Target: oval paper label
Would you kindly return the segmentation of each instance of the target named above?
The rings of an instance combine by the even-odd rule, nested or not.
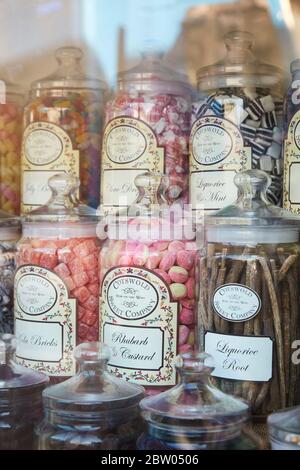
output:
[[[57,291],[54,285],[48,280],[36,274],[26,274],[18,280],[16,287],[16,299],[19,306],[22,311],[29,315],[39,315],[47,313],[55,305],[57,298]]]
[[[207,124],[200,127],[195,133],[193,139],[192,148],[193,156],[198,163],[205,165],[214,165],[224,160],[230,153],[233,147],[233,141],[231,136],[227,130],[218,125]]]
[[[63,145],[59,137],[53,132],[48,130],[42,129],[34,130],[27,136],[25,142],[25,155],[28,161],[33,164],[40,166],[47,165],[54,162],[59,158],[62,153]]]
[[[215,311],[219,316],[228,321],[235,322],[242,322],[250,320],[257,315],[261,307],[261,302],[260,298],[256,292],[250,288],[246,286],[238,284],[226,284],[217,288],[214,293],[212,301],[212,304]]]
[[[122,164],[127,164],[140,158],[145,152],[147,145],[146,139],[140,130],[132,126],[126,125],[119,125],[112,129],[107,136],[106,145],[106,152],[110,160],[115,163]]]
[[[107,296],[109,306],[115,315],[123,319],[132,320],[138,320],[151,314],[156,308],[158,304],[158,294],[155,288],[148,281],[133,275],[127,275],[125,276],[121,276],[113,280],[108,287]]]

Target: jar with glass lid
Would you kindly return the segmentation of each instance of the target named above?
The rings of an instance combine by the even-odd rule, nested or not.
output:
[[[210,376],[214,369],[212,356],[195,351],[178,356],[176,366],[179,376],[179,383],[171,389],[153,397],[144,398],[140,404],[142,415],[148,428],[140,437],[138,441],[138,449],[163,451],[170,450],[187,450],[191,451],[204,450],[252,450],[259,448],[260,444],[246,425],[250,416],[248,404],[232,396],[223,393],[212,384]]]
[[[234,176],[237,172],[249,169],[261,169],[271,176],[271,184],[267,191],[268,199],[275,204],[280,204],[282,197],[282,180],[283,168],[281,151],[282,141],[282,73],[277,67],[259,62],[253,52],[254,38],[249,32],[235,31],[224,36],[228,55],[221,62],[198,69],[197,77],[199,92],[199,100],[192,107],[192,126],[190,138],[190,183],[191,197],[194,209],[203,204],[205,211],[215,211],[233,203],[237,195],[236,188],[233,182]]]
[[[11,214],[19,215],[20,211],[20,174],[21,164],[20,160],[22,133],[22,123],[24,100],[24,92],[18,85],[11,83],[3,77],[0,81],[0,209]]]
[[[157,54],[147,52],[140,63],[135,68],[119,73],[116,95],[106,104],[105,115],[105,125],[103,141],[101,179],[101,203],[106,212],[116,212],[120,206],[125,208],[134,202],[138,194],[133,181],[137,175],[145,171],[165,173],[169,178],[169,182],[166,195],[169,202],[174,202],[179,198],[187,203],[188,195],[188,146],[190,122],[191,89],[183,75],[176,71],[169,68]],[[125,199],[123,193],[127,193]]]
[[[34,446],[34,425],[38,423],[42,418],[43,413],[42,406],[42,391],[47,385],[49,379],[43,374],[18,365],[15,361],[15,356],[16,340],[11,334],[0,334],[0,450],[32,450]]]
[[[284,409],[272,414],[268,418],[268,423],[269,437],[272,448],[272,450],[296,450],[300,451],[300,407],[291,407],[293,408]]]
[[[206,252],[200,260],[200,298],[199,309],[202,341],[205,351],[213,355],[216,367],[212,375],[218,385],[222,390],[242,397],[250,402],[252,411],[257,416],[264,417],[275,410],[300,402],[297,389],[299,378],[299,368],[292,360],[294,342],[299,336],[299,226],[300,218],[270,203],[267,198],[267,189],[270,184],[270,176],[259,170],[249,170],[235,175],[235,181],[239,194],[236,203],[225,208],[206,218]]]
[[[48,178],[58,172],[67,172],[81,179],[80,198],[85,204],[97,208],[99,204],[100,180],[100,167],[99,163],[101,146],[102,115],[105,85],[102,81],[85,75],[80,64],[83,54],[81,50],[75,47],[64,47],[56,50],[56,57],[58,64],[57,70],[51,75],[32,83],[29,102],[25,105],[24,116],[24,126],[22,150],[22,201],[21,208],[24,213],[46,203],[52,193],[47,185]]]
[[[13,333],[14,327],[14,279],[16,267],[16,259],[17,243],[21,236],[21,226],[20,219],[10,214],[0,210],[0,334],[7,333]]]
[[[98,219],[95,210],[78,202],[75,196],[79,186],[79,180],[72,175],[59,174],[51,177],[48,183],[52,191],[52,196],[46,205],[28,214],[23,220],[23,235],[18,244],[17,265],[14,290],[15,294],[15,329],[18,342],[16,357],[21,364],[47,373],[52,380],[72,376],[75,372],[75,362],[73,358],[73,351],[76,344],[85,341],[97,341],[99,337],[99,314],[98,310],[99,300],[99,268],[98,261],[100,242],[96,235]]]
[[[49,387],[43,394],[45,418],[36,429],[39,450],[134,450],[137,438],[143,427],[138,405],[143,396],[143,388],[134,384],[130,384],[115,377],[107,372],[107,364],[110,354],[108,346],[95,342],[79,344],[75,351],[75,356],[78,366],[78,372],[74,377],[62,383]]]
[[[155,393],[176,384],[176,373],[174,361],[177,353],[192,350],[196,341],[196,308],[197,248],[195,240],[195,233],[190,212],[182,210],[181,206],[170,208],[164,197],[169,180],[165,176],[148,172],[136,177],[135,182],[139,192],[138,200],[129,208],[128,214],[107,217],[107,239],[102,246],[100,254],[100,338],[113,350],[109,365],[109,371],[125,379],[144,386],[147,393]]]

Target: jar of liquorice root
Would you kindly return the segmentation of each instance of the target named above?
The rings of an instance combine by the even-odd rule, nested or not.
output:
[[[219,387],[228,393],[232,393],[249,401],[255,415],[263,417],[272,411],[299,403],[299,367],[292,362],[294,342],[299,336],[299,266],[299,217],[268,203],[266,192],[270,184],[270,176],[259,170],[248,170],[235,176],[235,182],[239,191],[239,196],[235,204],[218,211],[214,216],[207,217],[206,232],[206,255],[202,257],[200,269],[200,313],[201,336],[205,351],[213,355],[216,365],[213,375]]]
[[[147,424],[147,430],[140,437],[137,443],[138,450],[176,451],[183,450],[195,451],[200,450],[252,450],[261,448],[260,440],[255,438],[248,425],[249,415],[249,406],[245,402],[234,397],[223,393],[211,383],[211,374],[214,370],[213,359],[210,355],[194,351],[181,354],[176,361],[176,366],[179,376],[179,383],[169,391],[155,396],[144,398],[140,404],[143,416]]]

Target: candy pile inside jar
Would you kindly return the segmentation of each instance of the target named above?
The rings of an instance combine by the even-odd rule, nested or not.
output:
[[[101,178],[102,182],[101,204],[108,210],[114,210],[114,207],[120,205],[120,196],[124,197],[123,192],[127,192],[127,200],[122,204],[129,206],[137,196],[134,179],[137,175],[146,170],[164,173],[170,178],[166,196],[171,203],[179,198],[186,202],[188,195],[188,145],[190,125],[190,115],[191,89],[180,74],[166,67],[157,57],[149,55],[145,57],[138,66],[125,72],[119,73],[118,89],[114,98],[107,103],[105,114],[105,128],[103,142]]]
[[[27,212],[39,205],[45,204],[50,196],[50,192],[47,183],[50,173],[68,172],[81,179],[80,198],[84,203],[95,208],[99,206],[100,178],[100,172],[99,157],[101,149],[102,112],[103,104],[104,82],[85,76],[80,67],[80,61],[82,57],[82,50],[70,47],[57,49],[56,56],[59,66],[54,74],[33,83],[31,89],[30,100],[24,109],[24,125],[22,167],[23,171],[22,194],[22,211]]]
[[[22,132],[23,100],[22,92],[17,86],[1,80],[5,87],[0,103],[0,208],[4,211],[14,214],[19,215],[20,209],[20,159]]]
[[[11,334],[0,334],[0,450],[33,450],[34,442],[34,425],[38,424],[42,418],[42,391],[47,386],[48,378],[43,374],[29,369],[16,364],[15,359],[16,340]]]
[[[299,251],[299,239],[300,219],[287,211],[271,204],[268,200],[266,192],[271,179],[267,174],[258,170],[249,170],[236,175],[235,182],[239,190],[239,197],[235,204],[222,209],[206,219],[206,255],[201,257],[200,268],[200,285],[199,322],[201,326],[203,345],[206,352],[213,355],[216,367],[213,374],[218,385],[223,390],[244,398],[250,403],[254,415],[265,418],[270,412],[299,403],[298,385],[299,377],[299,368],[291,359],[294,346],[299,334],[299,268],[300,264]]]
[[[18,245],[17,268],[15,280],[15,325],[18,341],[17,360],[27,366],[44,371],[53,378],[69,376],[75,374],[75,364],[73,360],[73,350],[76,344],[85,341],[96,341],[99,336],[98,318],[99,292],[99,273],[98,260],[100,243],[96,236],[97,219],[95,210],[74,202],[74,195],[79,186],[77,179],[69,175],[55,175],[48,181],[53,194],[47,205],[30,213],[23,224],[23,236]],[[32,336],[44,337],[44,342],[27,342],[26,337]],[[53,327],[53,321],[57,322],[58,328]],[[44,349],[45,344],[53,347]]]
[[[228,56],[222,61],[200,69],[197,74],[200,100],[192,105],[192,127],[190,144],[191,166],[191,196],[195,203],[203,202],[207,211],[220,209],[233,202],[236,197],[236,189],[233,183],[234,174],[239,171],[250,169],[260,169],[270,174],[272,180],[268,192],[268,197],[273,204],[280,204],[282,197],[282,180],[283,168],[281,146],[282,148],[282,116],[283,108],[281,91],[282,81],[281,71],[276,67],[258,62],[252,51],[254,41],[251,34],[244,32],[231,32],[224,38]],[[202,178],[205,185],[201,184]]]
[[[14,323],[14,313],[13,309],[14,299],[14,278],[16,266],[16,245],[20,238],[21,234],[21,225],[19,219],[10,215],[10,214],[0,211],[0,333],[13,333]]]
[[[75,351],[75,358],[78,366],[76,375],[63,383],[49,387],[43,394],[45,418],[37,428],[38,450],[134,450],[137,438],[142,430],[142,425],[138,405],[144,394],[143,388],[136,385],[127,383],[113,376],[107,372],[107,365],[110,355],[109,349],[104,345],[96,342],[80,344]]]
[[[118,376],[142,385],[146,387],[146,393],[155,393],[175,384],[176,378],[174,359],[177,353],[190,351],[194,348],[196,331],[197,263],[197,251],[191,216],[180,209],[179,215],[174,212],[174,221],[169,206],[163,203],[162,196],[168,186],[168,181],[159,174],[147,173],[137,177],[135,182],[140,194],[136,204],[129,207],[129,216],[120,216],[113,220],[108,219],[108,238],[101,249],[100,258],[101,273],[100,278],[101,291],[100,298],[101,325],[100,330],[101,340],[110,346],[113,352],[109,365],[109,370]]]

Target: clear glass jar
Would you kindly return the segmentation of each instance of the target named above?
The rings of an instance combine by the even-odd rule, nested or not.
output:
[[[42,418],[42,392],[48,382],[48,378],[43,374],[23,367],[15,363],[15,338],[9,334],[0,334],[0,450],[32,450],[34,446],[34,425],[38,423]]]
[[[276,67],[258,62],[252,51],[254,40],[252,34],[236,31],[226,35],[225,40],[227,55],[223,61],[200,69],[197,74],[199,93],[199,101],[192,106],[192,126],[190,140],[190,179],[191,201],[194,207],[204,206],[205,211],[214,211],[225,207],[235,201],[237,193],[233,180],[237,172],[249,169],[261,169],[271,176],[271,184],[268,190],[268,197],[273,204],[280,204],[282,199],[282,178],[283,168],[281,151],[282,141],[282,75],[280,70]]]
[[[140,404],[143,417],[147,424],[147,431],[138,439],[138,450],[154,450],[158,451],[175,450],[253,450],[259,447],[259,443],[246,427],[249,416],[249,408],[246,403],[223,393],[212,385],[210,376],[214,369],[212,357],[204,353],[192,352],[183,354],[177,358],[176,365],[179,375],[179,383],[174,387],[166,392],[156,396],[143,399]]]
[[[145,56],[141,63],[132,69],[120,73],[118,79],[118,88],[115,96],[106,105],[102,157],[101,180],[101,205],[108,212],[117,210],[119,206],[127,207],[133,203],[138,195],[133,181],[137,175],[145,171],[165,173],[169,178],[169,184],[166,196],[171,203],[179,198],[187,203],[188,195],[188,145],[190,121],[191,89],[182,75],[166,67],[159,58],[150,54]]]
[[[22,123],[24,100],[23,92],[17,85],[12,84],[5,80],[1,80],[0,91],[1,98],[0,99],[0,209],[11,214],[19,215],[20,211],[20,168],[21,164],[20,160],[22,133]]]
[[[0,211],[0,334],[7,333],[12,334],[14,329],[14,278],[16,267],[16,245],[21,236],[21,224],[19,219],[7,213]]]
[[[43,422],[36,429],[39,450],[134,450],[137,438],[142,429],[142,421],[140,417],[138,404],[143,397],[143,388],[120,380],[108,373],[106,365],[109,359],[109,351],[107,347],[98,343],[83,343],[75,349],[75,357],[78,364],[78,373],[72,378],[61,384],[49,387],[43,394],[45,416]]]
[[[58,62],[58,68],[54,74],[33,83],[31,87],[30,99],[24,109],[24,128],[22,150],[22,213],[28,212],[36,207],[46,203],[51,194],[47,184],[48,178],[52,175],[59,172],[67,172],[79,178],[81,182],[80,199],[86,204],[96,208],[99,204],[100,182],[100,167],[99,163],[101,147],[101,139],[104,86],[102,81],[85,76],[79,64],[83,55],[81,50],[73,47],[66,47],[56,50],[56,58]]]
[[[297,384],[299,380],[299,367],[292,362],[293,343],[299,336],[299,290],[300,280],[299,235],[300,219],[292,214],[271,204],[267,198],[267,189],[270,184],[270,176],[259,170],[249,170],[236,175],[235,180],[239,193],[236,203],[221,210],[206,219],[206,253],[200,260],[200,287],[199,320],[202,332],[202,343],[206,352],[213,355],[216,367],[213,373],[216,383],[222,390],[239,396],[249,401],[253,414],[263,418],[275,410],[299,403]]]
[[[196,331],[197,267],[197,250],[191,216],[178,205],[178,212],[172,211],[164,201],[164,195],[169,181],[160,174],[146,173],[137,177],[135,181],[140,194],[136,204],[130,207],[128,216],[112,217],[108,219],[107,239],[101,248],[100,257],[101,272],[100,277],[100,339],[111,348],[112,354],[109,364],[109,371],[122,378],[144,386],[147,394],[155,393],[176,384],[176,373],[174,359],[178,352],[190,351],[194,348]]]
[[[23,220],[23,236],[18,244],[17,265],[15,280],[15,328],[18,344],[16,358],[21,364],[47,373],[52,380],[72,376],[75,372],[75,363],[73,357],[73,351],[76,344],[86,341],[97,341],[99,337],[99,270],[98,259],[100,248],[100,243],[96,235],[98,219],[95,210],[81,204],[74,198],[79,186],[78,178],[65,174],[51,176],[48,183],[52,191],[52,196],[47,205],[29,213]]]
[[[288,409],[282,410],[276,413],[271,414],[268,418],[269,439],[273,450],[296,450],[300,451],[300,407],[294,407]]]
[[[291,63],[291,67],[292,81],[288,89],[285,101],[284,112],[284,180],[283,203],[284,208],[300,215],[299,179],[298,165],[297,165],[300,153],[300,135],[299,131],[300,113],[300,60],[298,59]]]

